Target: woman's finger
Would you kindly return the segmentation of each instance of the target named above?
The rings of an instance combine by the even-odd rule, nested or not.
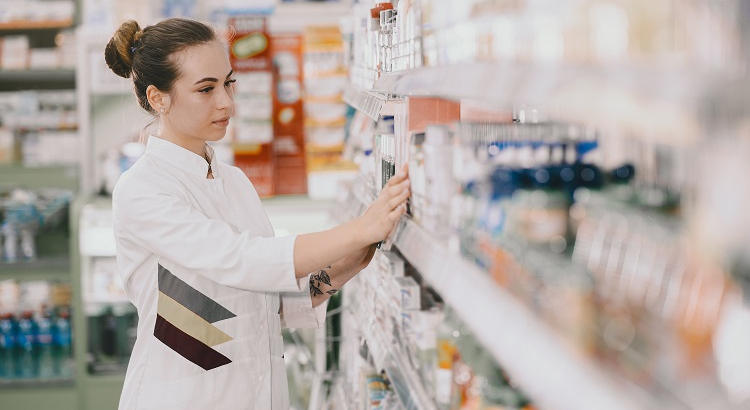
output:
[[[388,216],[389,220],[394,224],[396,223],[405,212],[407,207],[403,206],[399,206],[390,212]]]
[[[407,188],[403,190],[399,194],[392,198],[388,201],[389,209],[391,209],[395,208],[405,202],[409,198],[411,193],[407,186]]]
[[[401,183],[403,180],[408,179],[408,164],[404,164],[400,171],[389,180],[388,183],[393,185]]]

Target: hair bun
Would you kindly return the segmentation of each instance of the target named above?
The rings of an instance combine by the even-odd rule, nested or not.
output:
[[[119,76],[125,78],[129,78],[132,70],[133,57],[133,53],[132,49],[143,33],[136,21],[129,20],[121,24],[108,43],[105,50],[105,59],[107,64],[112,71]]]

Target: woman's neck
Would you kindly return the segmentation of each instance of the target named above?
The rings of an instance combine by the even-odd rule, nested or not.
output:
[[[184,148],[206,159],[205,141],[195,138],[185,136],[181,136],[177,133],[173,132],[165,127],[161,128],[159,138],[166,140]]]

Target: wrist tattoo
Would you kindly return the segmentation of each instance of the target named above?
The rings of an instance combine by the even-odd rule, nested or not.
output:
[[[332,266],[329,266],[312,275],[311,276],[309,281],[310,293],[312,297],[319,296],[326,294],[330,296],[338,292],[338,290],[333,288],[330,277],[328,273]],[[323,285],[331,289],[322,290]]]

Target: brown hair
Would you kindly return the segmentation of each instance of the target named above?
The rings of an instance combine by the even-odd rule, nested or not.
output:
[[[146,90],[149,85],[154,85],[158,89],[168,93],[179,75],[178,67],[170,57],[174,53],[182,50],[190,46],[207,43],[216,39],[216,35],[212,28],[204,24],[193,20],[178,18],[170,18],[141,30],[137,22],[133,20],[126,21],[119,27],[110,40],[105,49],[105,59],[110,69],[119,76],[126,78],[132,77],[137,98],[142,108],[151,113],[156,113],[149,103],[146,94]]]

